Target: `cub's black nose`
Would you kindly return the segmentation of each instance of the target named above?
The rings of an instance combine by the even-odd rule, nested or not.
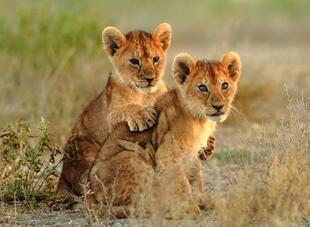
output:
[[[212,105],[213,109],[214,107],[219,113],[220,111],[223,107],[223,105]]]
[[[153,78],[145,78],[146,81],[150,84],[151,84],[151,82],[155,79]]]

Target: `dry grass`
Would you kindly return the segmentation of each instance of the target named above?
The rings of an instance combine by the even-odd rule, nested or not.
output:
[[[215,189],[214,197],[217,202],[217,206],[213,213],[215,222],[215,226],[231,226],[231,222],[236,226],[293,226],[299,224],[309,224],[310,206],[310,193],[308,189],[310,188],[310,133],[309,114],[309,103],[299,102],[297,109],[290,112],[290,117],[283,122],[279,129],[274,130],[274,134],[272,138],[264,136],[262,141],[262,145],[266,145],[265,152],[260,152],[262,162],[244,162],[240,169],[233,173],[234,183],[227,185],[226,190]]]

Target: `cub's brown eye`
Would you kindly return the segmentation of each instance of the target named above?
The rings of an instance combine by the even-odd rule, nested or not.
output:
[[[133,59],[129,59],[130,63],[136,66],[139,66],[140,64],[139,60],[135,58],[131,58]]]
[[[153,58],[153,62],[156,63],[159,61],[159,57],[157,56]]]
[[[203,85],[199,85],[198,87],[201,92],[208,92],[208,90],[207,86]]]
[[[222,87],[222,90],[224,90],[228,89],[229,85],[227,82],[224,82],[221,87]]]

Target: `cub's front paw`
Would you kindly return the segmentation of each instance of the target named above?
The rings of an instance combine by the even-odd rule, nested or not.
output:
[[[127,121],[129,128],[130,131],[137,131],[141,132],[152,127],[156,124],[157,120],[157,113],[155,109],[151,107],[146,107],[133,114],[130,117],[129,116]]]
[[[211,136],[208,139],[207,146],[202,148],[199,152],[198,155],[199,159],[202,160],[209,160],[212,156],[215,150],[215,146],[216,142],[215,141],[215,137]]]

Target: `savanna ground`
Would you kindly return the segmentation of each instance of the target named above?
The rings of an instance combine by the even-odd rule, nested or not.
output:
[[[180,0],[148,2],[136,0],[128,1],[51,1],[35,1],[1,0],[0,5],[0,110],[1,141],[0,154],[0,225],[108,225],[125,226],[129,225],[156,226],[310,226],[310,44],[310,2],[289,0],[259,0],[247,1],[243,0],[191,1]],[[240,54],[243,67],[235,108],[229,120],[219,126],[216,133],[217,143],[216,154],[204,166],[208,194],[217,201],[215,209],[194,220],[131,219],[118,221],[111,218],[98,218],[84,205],[78,210],[69,210],[53,192],[61,166],[58,162],[64,144],[76,119],[83,109],[104,87],[106,79],[112,67],[102,50],[101,41],[101,30],[108,25],[115,25],[125,32],[137,28],[150,31],[161,22],[171,23],[174,32],[165,79],[169,84],[171,62],[174,55],[180,52],[187,52],[197,58],[218,58],[226,52],[232,50]]]

